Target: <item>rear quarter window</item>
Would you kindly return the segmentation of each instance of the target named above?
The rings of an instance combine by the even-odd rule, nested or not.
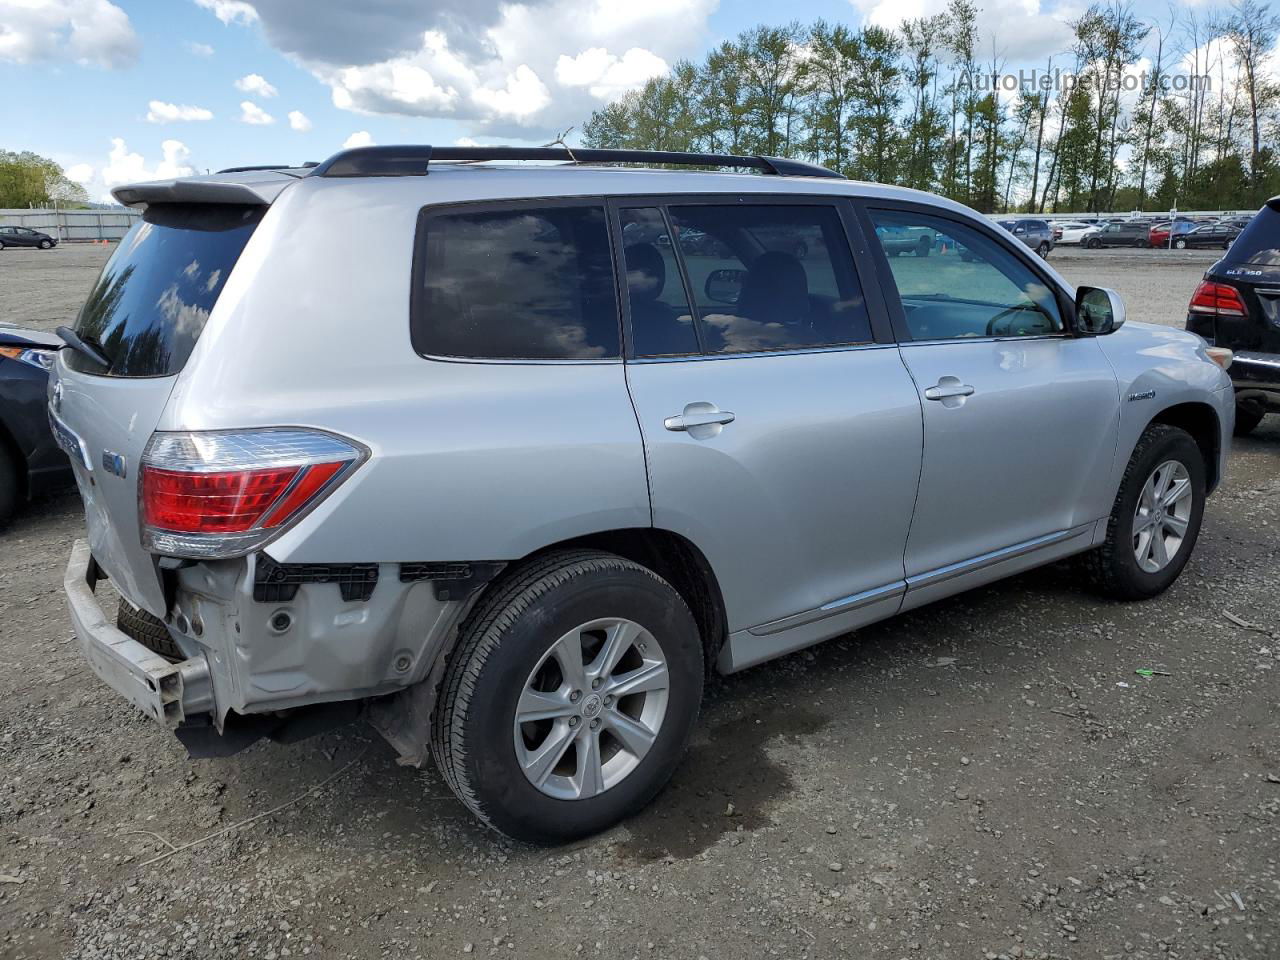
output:
[[[82,372],[120,377],[151,377],[177,374],[185,364],[230,273],[263,214],[264,207],[214,204],[188,205],[152,205],[126,235],[102,271],[79,314],[75,328],[80,337],[98,346],[111,362],[106,371],[74,351],[66,351],[67,362]]]
[[[1280,213],[1268,204],[1261,209],[1235,239],[1223,260],[1228,263],[1280,267]]]
[[[420,218],[411,323],[412,345],[420,355],[477,359],[544,360],[590,360],[620,357],[620,322],[605,209],[601,203],[532,203],[500,208],[426,209]]]

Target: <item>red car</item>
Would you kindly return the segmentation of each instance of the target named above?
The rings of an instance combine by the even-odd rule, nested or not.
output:
[[[1170,222],[1155,223],[1150,229],[1148,235],[1149,245],[1154,248],[1166,248],[1170,246]],[[1172,226],[1174,238],[1190,231],[1196,227],[1195,222],[1178,220],[1173,222]]]

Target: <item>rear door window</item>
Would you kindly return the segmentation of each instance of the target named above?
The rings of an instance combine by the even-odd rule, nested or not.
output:
[[[477,359],[576,360],[610,359],[620,357],[619,319],[610,244],[604,207],[598,203],[548,203],[543,201],[500,208],[427,209],[420,220],[411,337],[414,348],[421,355]]]
[[[1268,205],[1263,207],[1235,239],[1223,260],[1230,264],[1248,264],[1271,267],[1280,266],[1280,212]]]
[[[111,362],[107,371],[75,351],[66,351],[67,362],[80,372],[120,377],[151,377],[177,374],[185,364],[230,273],[261,218],[264,207],[215,204],[187,205],[162,204],[149,207],[120,243],[101,274],[79,314],[75,328],[81,338],[99,347]]]
[[[838,210],[832,205],[744,203],[732,205],[704,204],[673,204],[667,209],[692,300],[702,352],[709,354],[727,354],[861,344],[873,341],[868,312]],[[637,356],[645,339],[636,331]]]

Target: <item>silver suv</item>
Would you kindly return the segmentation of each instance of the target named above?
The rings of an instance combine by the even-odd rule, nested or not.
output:
[[[264,736],[285,741],[360,716],[382,733],[409,765],[433,758],[460,800],[490,826],[512,837],[553,843],[600,830],[644,807],[672,775],[695,725],[707,670],[731,673],[995,579],[1078,553],[1083,575],[1113,597],[1141,600],[1167,589],[1190,559],[1206,498],[1222,477],[1235,412],[1225,352],[1181,330],[1130,323],[1113,292],[1070,285],[1009,234],[962,205],[919,192],[847,181],[818,168],[784,160],[561,149],[378,147],[342,152],[316,168],[247,170],[116,188],[117,199],[145,210],[94,286],[58,358],[50,398],[51,423],[74,462],[89,535],[73,547],[64,585],[84,654],[103,681],[181,738],[194,755],[223,755]],[[912,233],[940,238],[930,258],[888,256],[878,239]],[[746,173],[610,167],[617,162],[745,167]],[[124,599],[114,625],[94,589],[107,576]]]

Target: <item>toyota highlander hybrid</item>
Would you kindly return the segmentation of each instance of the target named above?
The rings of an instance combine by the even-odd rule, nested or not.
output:
[[[84,498],[88,538],[73,545],[64,583],[81,649],[100,678],[202,756],[228,753],[263,736],[284,740],[357,716],[374,725],[409,765],[433,758],[459,799],[488,825],[512,837],[552,843],[598,831],[645,806],[670,778],[694,729],[707,670],[730,673],[1016,572],[1079,554],[1078,575],[1114,598],[1141,601],[1169,587],[1193,553],[1207,496],[1222,481],[1235,409],[1227,351],[1179,329],[1129,322],[1114,292],[1070,285],[1016,238],[960,204],[908,189],[852,182],[805,163],[769,158],[590,150],[406,146],[350,149],[313,168],[240,170],[115,188],[116,199],[144,211],[99,278],[55,362],[49,415]],[[105,577],[125,600],[115,624],[96,589]],[[938,239],[929,256],[898,256],[901,237]]]

